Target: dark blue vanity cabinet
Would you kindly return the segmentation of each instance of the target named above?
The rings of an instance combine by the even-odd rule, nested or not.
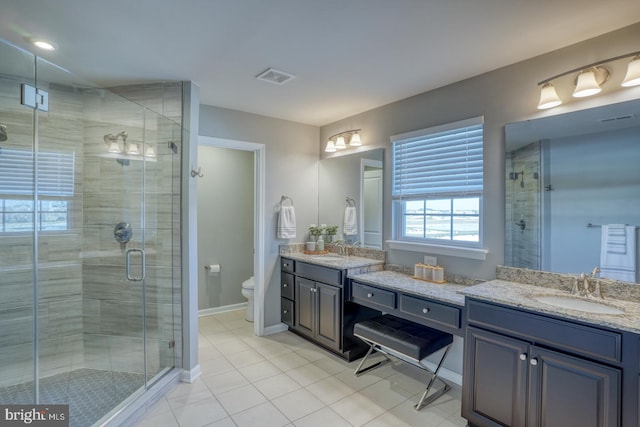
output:
[[[353,336],[353,325],[360,320],[373,317],[378,313],[350,302],[347,297],[350,289],[345,270],[317,265],[282,257],[281,262],[281,321],[288,325],[290,330],[350,361],[360,357],[366,352],[367,346],[359,339]]]
[[[466,298],[466,325],[462,404],[462,414],[472,426],[549,427],[638,427],[639,339],[637,335],[581,323],[482,301]]]

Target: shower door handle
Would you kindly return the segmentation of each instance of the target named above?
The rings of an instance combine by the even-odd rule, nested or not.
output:
[[[144,281],[146,274],[146,258],[144,249],[131,248],[131,249],[126,250],[126,271],[127,279],[131,281]],[[135,252],[140,253],[141,255],[141,276],[133,276],[131,273],[131,254]]]

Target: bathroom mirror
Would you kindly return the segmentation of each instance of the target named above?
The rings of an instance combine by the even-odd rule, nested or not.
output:
[[[576,274],[592,271],[596,266],[608,265],[627,273],[618,278],[615,272],[600,275],[637,283],[640,264],[638,252],[638,229],[640,225],[640,99],[574,112],[506,125],[505,184],[505,265],[547,271]],[[624,237],[613,235],[611,224],[623,224],[636,227],[623,227]],[[612,250],[612,244],[622,244],[622,250]]]
[[[350,154],[324,159],[319,162],[319,205],[318,224],[338,225],[337,239],[343,239],[350,243],[361,242],[362,246],[382,249],[383,183],[383,167],[384,149],[375,149],[368,151],[362,151]],[[349,214],[355,215],[355,234],[344,234],[344,222],[347,205],[354,207]],[[348,203],[347,198],[351,199]]]

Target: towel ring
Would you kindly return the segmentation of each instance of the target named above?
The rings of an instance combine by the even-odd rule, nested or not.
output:
[[[348,196],[347,196],[345,200],[347,204],[347,206],[351,207],[355,207],[356,205],[355,200],[352,198]]]
[[[290,206],[293,206],[294,204],[293,199],[287,196],[283,195],[282,194],[280,204],[282,205],[288,200],[290,202]]]

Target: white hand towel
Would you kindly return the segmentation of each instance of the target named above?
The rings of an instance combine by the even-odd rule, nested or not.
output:
[[[296,226],[295,211],[293,206],[281,206],[278,218],[277,233],[277,239],[291,239],[296,237]]]
[[[631,282],[636,282],[636,226],[623,226],[625,238],[624,243],[619,242],[620,230],[620,226],[616,224],[602,226],[601,254],[600,259],[600,277]],[[614,241],[613,245],[608,243],[612,237]]]
[[[358,233],[357,226],[357,217],[356,208],[351,206],[345,207],[344,220],[343,233],[346,235],[355,235]]]

